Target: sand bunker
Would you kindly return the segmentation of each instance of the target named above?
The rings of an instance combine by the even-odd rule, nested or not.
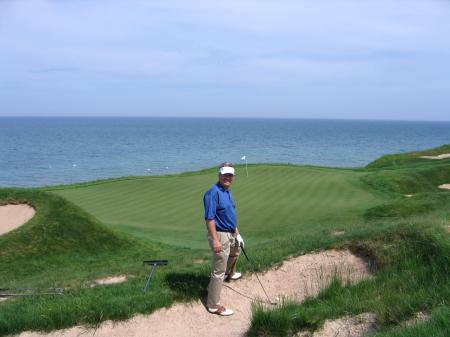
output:
[[[442,189],[450,189],[450,184],[443,184],[441,185],[437,186]]]
[[[231,283],[225,283],[222,293],[222,304],[234,310],[235,314],[229,317],[221,317],[207,313],[200,300],[189,304],[177,304],[167,309],[161,309],[149,315],[138,315],[126,321],[118,322],[106,321],[96,329],[90,329],[80,326],[54,332],[50,334],[42,334],[27,332],[22,333],[19,337],[44,336],[94,336],[98,337],[123,336],[149,336],[147,335],[174,337],[178,336],[191,337],[211,336],[212,330],[215,337],[243,336],[250,326],[252,300],[256,298],[266,299],[255,276],[250,274],[242,279]],[[347,251],[333,250],[301,256],[284,262],[282,266],[262,274],[260,278],[271,298],[290,298],[301,301],[310,296],[316,296],[323,288],[327,287],[336,275],[342,280],[353,283],[371,277],[366,263],[360,258]]]
[[[295,335],[297,337],[361,337],[375,332],[377,326],[376,315],[371,313],[366,313],[351,317],[347,316],[336,320],[326,320],[322,328],[312,334],[308,331],[300,332]]]
[[[124,282],[127,280],[127,276],[125,275],[119,275],[117,276],[113,276],[95,280],[95,284],[99,285],[103,285],[116,284]]]
[[[27,222],[34,216],[35,212],[34,208],[26,204],[19,204],[17,205],[11,204],[0,206],[0,235],[4,234],[13,230],[19,227]]]
[[[421,156],[420,158],[428,159],[439,160],[450,158],[450,153],[445,153],[447,154],[442,154],[435,156]]]

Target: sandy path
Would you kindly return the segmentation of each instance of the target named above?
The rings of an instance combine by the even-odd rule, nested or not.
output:
[[[251,298],[264,298],[264,294],[255,276],[251,275],[243,279],[226,284],[222,293],[222,304],[234,310],[235,314],[229,317],[221,317],[207,313],[204,307],[200,301],[189,304],[177,304],[167,309],[161,309],[150,315],[138,315],[129,320],[115,323],[108,321],[104,323],[96,330],[85,328],[80,326],[54,332],[47,335],[28,332],[21,333],[19,337],[44,336],[94,336],[98,337],[127,336],[145,336],[174,337],[178,336],[189,337],[215,336],[216,337],[243,336],[250,326],[251,310]],[[259,277],[270,296],[274,298],[278,296],[292,298],[300,301],[309,296],[315,296],[322,289],[328,285],[337,271],[341,279],[352,282],[356,282],[370,277],[366,262],[347,251],[330,250],[323,252],[305,255],[284,262],[281,267],[271,270]]]
[[[6,205],[0,206],[0,235],[4,234],[17,228],[24,224],[28,221],[34,216],[35,212],[34,208],[26,204],[22,204],[16,205],[10,204]]]

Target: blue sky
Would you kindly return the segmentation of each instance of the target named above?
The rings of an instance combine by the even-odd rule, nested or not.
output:
[[[303,1],[206,1],[131,1],[81,0],[62,1],[20,0],[0,0],[0,116],[178,116],[324,118],[427,120],[450,120],[450,2],[433,0],[360,1],[317,0]]]

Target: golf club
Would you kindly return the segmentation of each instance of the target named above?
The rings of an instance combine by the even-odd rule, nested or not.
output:
[[[255,275],[268,300],[268,303],[272,305],[277,305],[278,303],[277,301],[271,300],[267,293],[265,289],[256,272],[255,271]],[[251,265],[254,270],[254,267],[252,263],[248,257],[248,256],[244,248],[241,243],[240,247],[244,255],[247,260]]]

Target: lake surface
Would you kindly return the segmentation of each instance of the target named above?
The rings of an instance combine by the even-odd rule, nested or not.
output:
[[[241,158],[245,155],[249,163],[288,163],[343,167],[357,167],[364,166],[382,155],[431,148],[450,142],[450,122],[358,121],[350,120],[260,119],[154,118],[25,118],[3,117],[0,121],[0,186],[28,187],[79,182],[114,177],[136,175],[159,175],[197,170],[214,166],[224,161],[244,163]]]

